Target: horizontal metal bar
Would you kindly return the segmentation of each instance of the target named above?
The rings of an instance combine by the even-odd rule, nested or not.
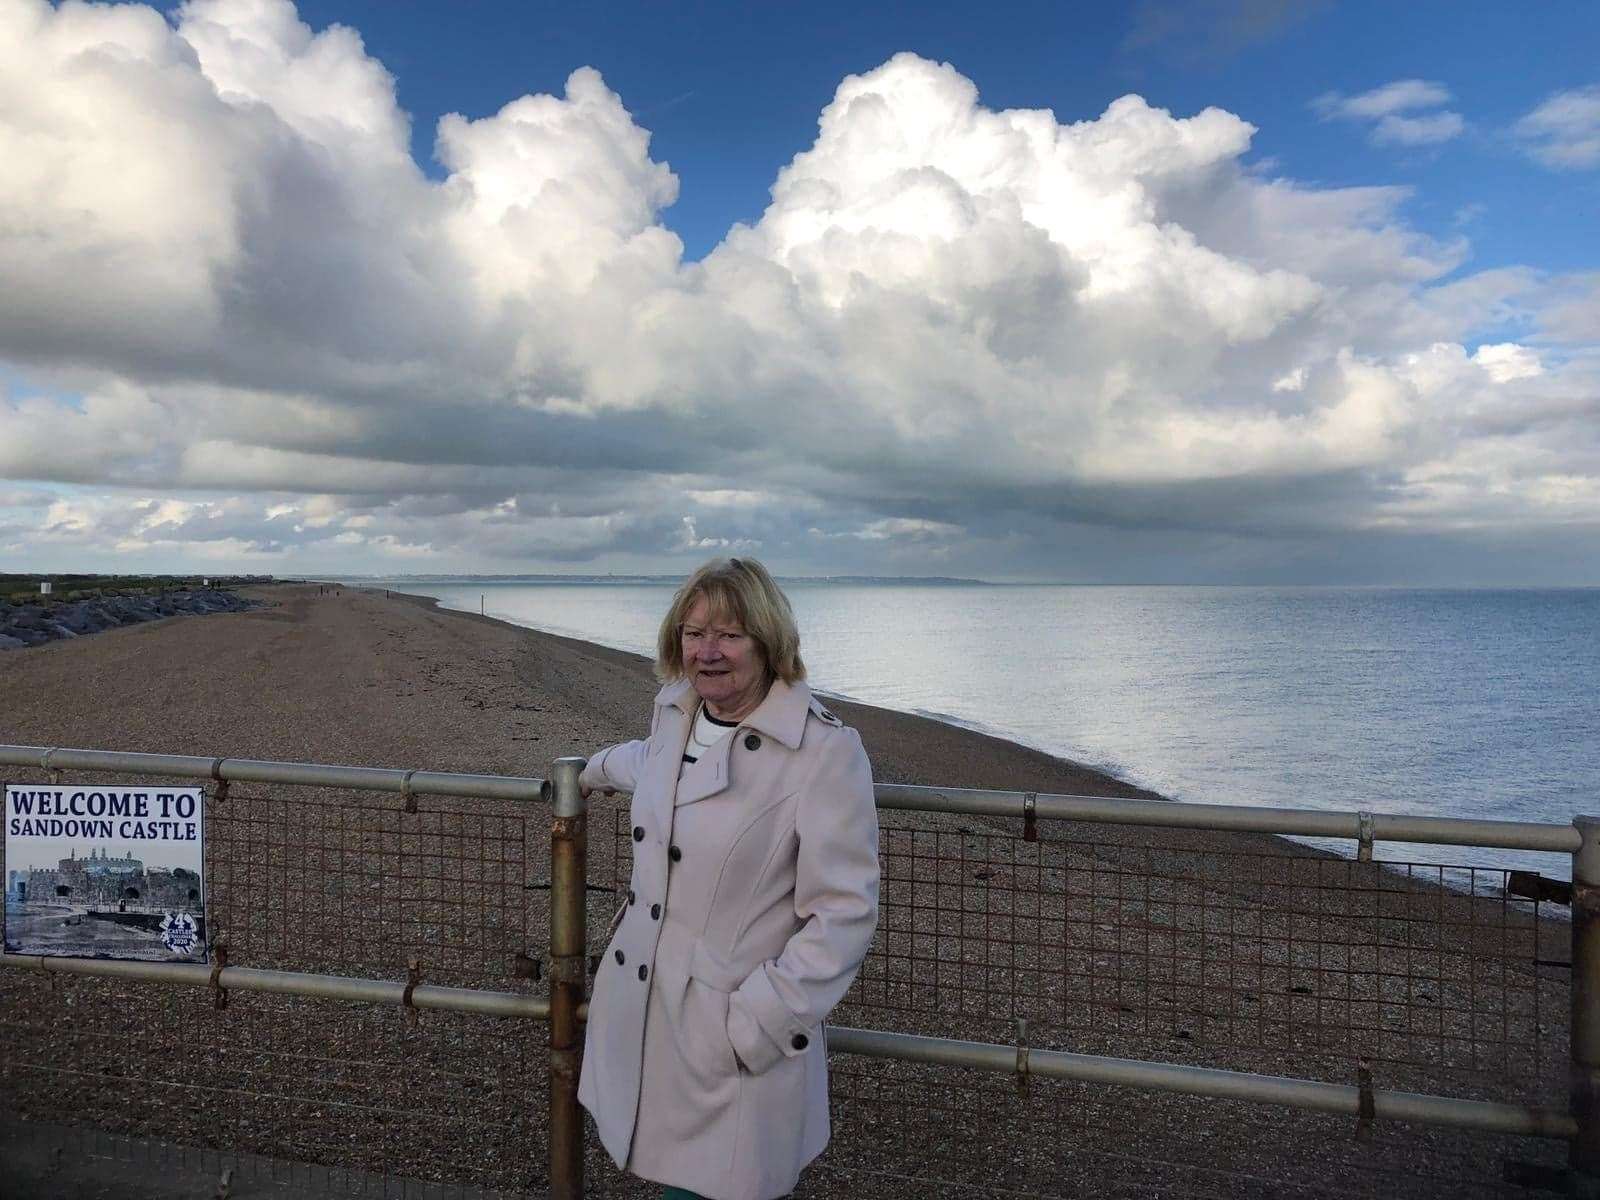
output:
[[[1026,1062],[1029,1075],[1243,1101],[1356,1116],[1360,1113],[1360,1089],[1355,1086],[1171,1064],[1030,1048]],[[1576,1122],[1568,1113],[1495,1103],[1384,1090],[1372,1092],[1376,1118],[1493,1132],[1570,1140],[1577,1132]],[[1018,1061],[1016,1047],[833,1026],[825,1034],[830,1051],[1015,1074]]]
[[[1111,797],[1038,794],[1033,802],[1036,817],[1097,823],[1219,830],[1358,839],[1361,833],[1361,814],[1355,811],[1326,811],[1175,802]],[[1371,814],[1374,840],[1573,853],[1582,841],[1576,827],[1562,824]],[[879,808],[1023,818],[1026,792],[945,788],[879,783],[874,789]]]
[[[304,763],[202,757],[26,746],[0,746],[0,765],[185,777],[401,792],[409,775],[409,790],[417,794],[469,796],[513,800],[541,799],[544,780],[538,778],[428,772]],[[1327,811],[1156,801],[1114,797],[1038,794],[1033,802],[1036,817],[1100,823],[1360,839],[1362,814],[1355,811]],[[1576,827],[1562,824],[1371,814],[1374,840],[1574,853],[1582,841]],[[879,783],[874,789],[879,808],[1023,818],[1029,792],[947,788]]]
[[[218,983],[223,989],[292,995],[309,998],[404,1006],[405,982],[228,966],[219,972]],[[212,968],[199,964],[130,961],[26,955],[0,954],[0,966],[56,974],[111,978],[209,988]],[[419,984],[412,991],[412,1004],[415,1008],[508,1017],[548,1020],[549,1000],[525,994]]]
[[[541,800],[543,783],[541,778],[419,771],[231,758],[219,760],[204,757],[80,749],[0,745],[0,764],[59,770],[115,772],[173,777],[396,792],[408,791],[420,795],[447,795],[520,801]]]
[[[1253,1102],[1357,1116],[1361,1094],[1356,1086],[1032,1048],[1026,1060],[1029,1075]],[[1567,1140],[1576,1134],[1576,1122],[1569,1114],[1494,1103],[1382,1090],[1373,1093],[1377,1118]],[[830,1051],[1007,1073],[1017,1072],[1016,1047],[833,1026],[826,1031]],[[403,1006],[406,985],[401,982],[227,966],[218,973],[218,984],[225,989]],[[0,967],[51,973],[210,987],[211,969],[205,965],[0,954]],[[420,984],[411,993],[415,1008],[547,1020],[550,1002],[543,997]]]

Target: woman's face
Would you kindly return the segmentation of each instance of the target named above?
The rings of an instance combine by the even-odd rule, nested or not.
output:
[[[685,616],[681,633],[684,669],[692,685],[714,716],[724,720],[741,720],[759,705],[767,690],[767,672],[765,659],[760,647],[738,622],[729,618],[715,618],[704,595],[697,597]]]

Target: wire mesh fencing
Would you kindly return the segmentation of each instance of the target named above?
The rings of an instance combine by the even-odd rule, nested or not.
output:
[[[1276,1198],[1416,1196],[1478,1198],[1546,1195],[1540,1188],[1558,1175],[1551,1160],[1565,1153],[1510,1136],[1382,1126],[1360,1135],[1355,1119],[1244,1103],[1036,1078],[1021,1086],[1012,1078],[971,1070],[834,1055],[830,1063],[834,1140],[803,1180],[797,1196],[975,1196]]]
[[[880,920],[873,947],[835,1024],[1017,1047],[1171,1063],[1564,1111],[1571,995],[1566,908],[1483,867],[1349,861],[1265,837],[884,810]],[[0,1119],[55,1134],[80,1159],[153,1156],[169,1170],[252,1169],[309,1195],[517,1196],[551,1185],[548,1030],[525,1019],[409,1010],[235,990],[184,988],[0,971]],[[1565,1144],[895,1059],[836,1054],[832,1062],[833,1146],[802,1179],[799,1195],[1259,1196],[1529,1196],[1560,1183]],[[540,994],[550,961],[550,811],[530,803],[238,783],[207,800],[207,931],[234,966]],[[600,801],[586,887],[591,970],[632,867],[626,801]],[[591,1192],[645,1196],[655,1189],[617,1173],[591,1139],[585,1152]]]
[[[1512,896],[1503,870],[1329,858],[1260,848],[1182,850],[1138,840],[1067,840],[1042,823],[1039,840],[973,827],[919,828],[897,815],[883,830],[880,935],[850,997],[856,1007],[907,1032],[931,1032],[927,1024],[957,1018],[971,1037],[1012,1042],[1021,1018],[1034,1045],[1148,1059],[1154,1045],[1173,1061],[1347,1083],[1364,1063],[1378,1087],[1531,1103],[1554,1096],[1566,1073],[1566,923],[1549,902]]]
[[[1506,871],[1341,859],[1261,836],[1195,838],[1143,828],[1040,821],[1033,837],[999,819],[881,811],[879,925],[872,949],[832,1022],[846,1026],[1556,1108],[1566,1106],[1569,923],[1561,906],[1511,895]],[[1566,1145],[1072,1082],[835,1054],[830,1061],[834,1141],[798,1193],[1240,1196],[1534,1195],[1560,1172]],[[613,884],[626,887],[632,842],[625,814],[617,814],[609,843]],[[608,1194],[636,1194],[596,1152],[591,1175]]]
[[[505,801],[421,798],[410,813],[399,796],[235,784],[225,800],[207,804],[207,890],[217,939],[227,944],[229,962],[333,973],[405,976],[413,961],[429,983],[478,987],[512,979],[520,960],[547,940],[548,814]]]
[[[317,1172],[317,1186],[329,1195],[518,1194],[547,1187],[545,1120],[548,1095],[544,1026],[513,1018],[392,1008],[235,990],[231,993],[8,971],[0,979],[0,1116],[79,1130],[83,1154],[107,1134],[160,1140],[174,1169],[219,1153],[260,1157],[278,1169]],[[459,798],[417,798],[320,788],[236,784],[206,802],[206,930],[231,965],[506,991],[537,989],[548,940],[548,810],[526,803]]]

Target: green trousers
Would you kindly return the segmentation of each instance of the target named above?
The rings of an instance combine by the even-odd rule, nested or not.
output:
[[[700,1195],[685,1189],[667,1185],[662,1192],[662,1200],[705,1200]]]

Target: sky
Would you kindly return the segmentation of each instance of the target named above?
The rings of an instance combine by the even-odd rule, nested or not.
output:
[[[781,574],[949,575],[1063,582],[1466,585],[1600,585],[1600,5],[1217,0],[1096,5],[398,4],[364,0],[205,0],[158,6],[0,2],[0,572],[498,573],[685,572],[713,554],[755,554]]]

